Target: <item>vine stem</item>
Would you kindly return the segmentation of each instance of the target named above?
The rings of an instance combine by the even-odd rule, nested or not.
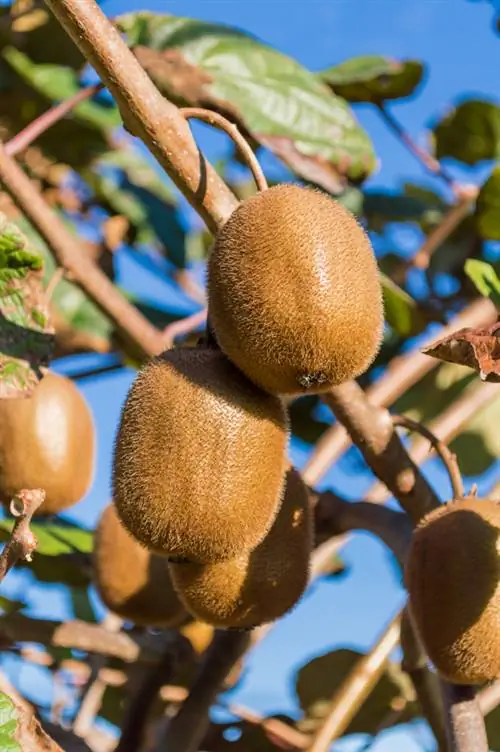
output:
[[[445,699],[445,711],[447,719],[448,742],[449,752],[488,752],[489,748],[482,712],[473,687],[466,685],[443,684],[443,692]]]
[[[69,113],[79,104],[93,96],[104,88],[103,83],[98,83],[93,85],[83,88],[72,96],[65,100],[55,105],[34,120],[14,137],[4,144],[4,148],[5,152],[9,157],[13,157],[23,151],[45,132]]]
[[[11,534],[0,555],[0,583],[19,559],[31,561],[32,555],[36,549],[38,542],[30,528],[30,524],[33,516],[45,499],[45,491],[41,489],[22,489],[14,496],[10,504],[10,512],[16,519]]]

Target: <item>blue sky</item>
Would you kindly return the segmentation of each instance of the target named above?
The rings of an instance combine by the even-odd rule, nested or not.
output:
[[[427,82],[416,99],[394,106],[394,112],[423,145],[429,123],[459,97],[474,94],[500,99],[499,71],[500,42],[491,29],[493,13],[490,4],[453,0],[300,0],[255,0],[251,3],[234,0],[175,0],[142,4],[127,0],[107,0],[103,8],[113,15],[140,7],[240,26],[316,71],[355,55],[378,54],[422,59],[428,67]],[[348,577],[314,586],[296,610],[280,622],[250,658],[247,679],[233,699],[264,712],[298,710],[291,680],[296,667],[315,655],[342,646],[367,649],[403,602],[404,597],[394,568],[383,546],[371,536],[358,534],[344,550],[344,558],[351,571]],[[91,405],[97,425],[99,450],[95,480],[90,493],[67,517],[91,526],[108,499],[112,443],[122,403],[134,373],[125,370],[109,375],[81,380],[79,385]],[[370,106],[356,107],[356,114],[371,136],[382,163],[377,174],[370,179],[370,185],[395,188],[405,180],[427,181],[436,187],[440,184],[428,176],[386,129]],[[120,261],[120,279],[127,288],[163,303],[180,312],[189,313],[193,306],[184,296],[138,267],[127,254]],[[321,486],[332,485],[350,497],[357,498],[370,484],[370,477],[346,458],[325,478]],[[64,616],[66,604],[54,588],[33,588],[29,594],[32,614],[42,617]],[[373,752],[414,752],[422,747],[422,738],[404,729],[385,735],[373,748]],[[212,160],[228,151],[226,138],[202,126],[197,131],[201,146]],[[13,572],[5,583],[4,594],[17,593],[25,578]],[[33,673],[26,672],[21,679],[21,688],[33,697],[37,696]],[[449,490],[441,471],[434,468],[428,472],[443,496]],[[350,752],[361,747],[363,739],[353,738],[335,745],[334,750]],[[299,466],[305,461],[305,448],[294,442],[291,455]],[[58,364],[58,370],[69,370],[85,361],[81,358]],[[476,180],[474,172],[456,170],[457,178]],[[430,750],[429,736],[423,736]]]

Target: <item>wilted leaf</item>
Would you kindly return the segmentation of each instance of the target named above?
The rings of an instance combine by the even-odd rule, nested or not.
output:
[[[494,268],[488,263],[475,259],[469,259],[465,264],[465,272],[472,281],[482,296],[491,298],[492,302],[500,309],[500,280]]]
[[[352,102],[369,102],[377,104],[387,100],[407,97],[412,94],[421,82],[424,68],[422,63],[416,60],[404,60],[400,61],[377,55],[370,55],[349,59],[337,65],[320,72],[319,77],[329,85],[335,93]]]
[[[492,102],[482,100],[470,99],[460,104],[434,127],[435,151],[437,158],[452,157],[469,165],[473,165],[483,160],[490,160],[500,157],[500,107]]]
[[[22,752],[22,748],[16,738],[18,730],[18,712],[12,700],[4,693],[0,691],[0,749],[4,752]]]
[[[408,337],[419,333],[424,330],[428,322],[417,302],[405,291],[384,274],[382,274],[382,283],[384,303],[385,317],[390,326],[401,336]]]
[[[334,693],[364,654],[348,649],[339,649],[315,658],[301,668],[298,672],[296,682],[296,690],[300,704],[305,716],[297,725],[303,732],[314,733],[325,717]],[[373,691],[361,707],[347,729],[345,735],[360,733],[373,734],[392,708],[406,701],[408,704],[403,715],[398,719],[398,723],[406,722],[416,714],[412,692],[407,675],[402,672],[398,664],[390,664]]]
[[[475,216],[477,229],[482,238],[489,240],[500,240],[500,167],[496,167],[481,188],[477,199]]]
[[[199,105],[220,111],[234,121],[258,143],[270,149],[299,175],[335,193],[342,191],[346,177],[360,181],[374,170],[375,156],[368,136],[358,124],[344,100],[331,94],[328,88],[312,73],[293,60],[243,32],[229,27],[166,15],[139,12],[118,17],[117,22],[140,61],[162,92],[178,104]]]
[[[441,360],[466,366],[477,371],[483,381],[500,382],[500,322],[491,327],[484,329],[465,328],[435,342],[421,351],[426,354]]]
[[[42,377],[41,367],[47,365],[52,352],[54,339],[49,319],[48,305],[42,281],[43,273],[43,260],[40,254],[30,247],[27,240],[16,225],[8,221],[4,215],[0,214],[0,398],[13,398],[29,395]]]

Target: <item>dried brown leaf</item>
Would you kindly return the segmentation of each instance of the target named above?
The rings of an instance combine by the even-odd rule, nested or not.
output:
[[[500,321],[487,329],[473,328],[467,328],[461,329],[448,336],[437,341],[422,350],[423,353],[440,360],[466,366],[478,372],[482,381],[500,383]]]

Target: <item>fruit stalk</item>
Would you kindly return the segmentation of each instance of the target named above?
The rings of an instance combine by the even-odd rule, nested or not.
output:
[[[30,561],[38,542],[30,528],[32,517],[45,499],[45,491],[41,489],[23,489],[11,500],[10,510],[16,519],[11,534],[0,555],[0,583],[19,559],[25,559]]]
[[[443,683],[443,692],[445,699],[445,711],[447,716],[448,742],[449,752],[488,752],[489,748],[483,717],[476,696],[474,688],[468,685],[459,685],[447,684]]]

